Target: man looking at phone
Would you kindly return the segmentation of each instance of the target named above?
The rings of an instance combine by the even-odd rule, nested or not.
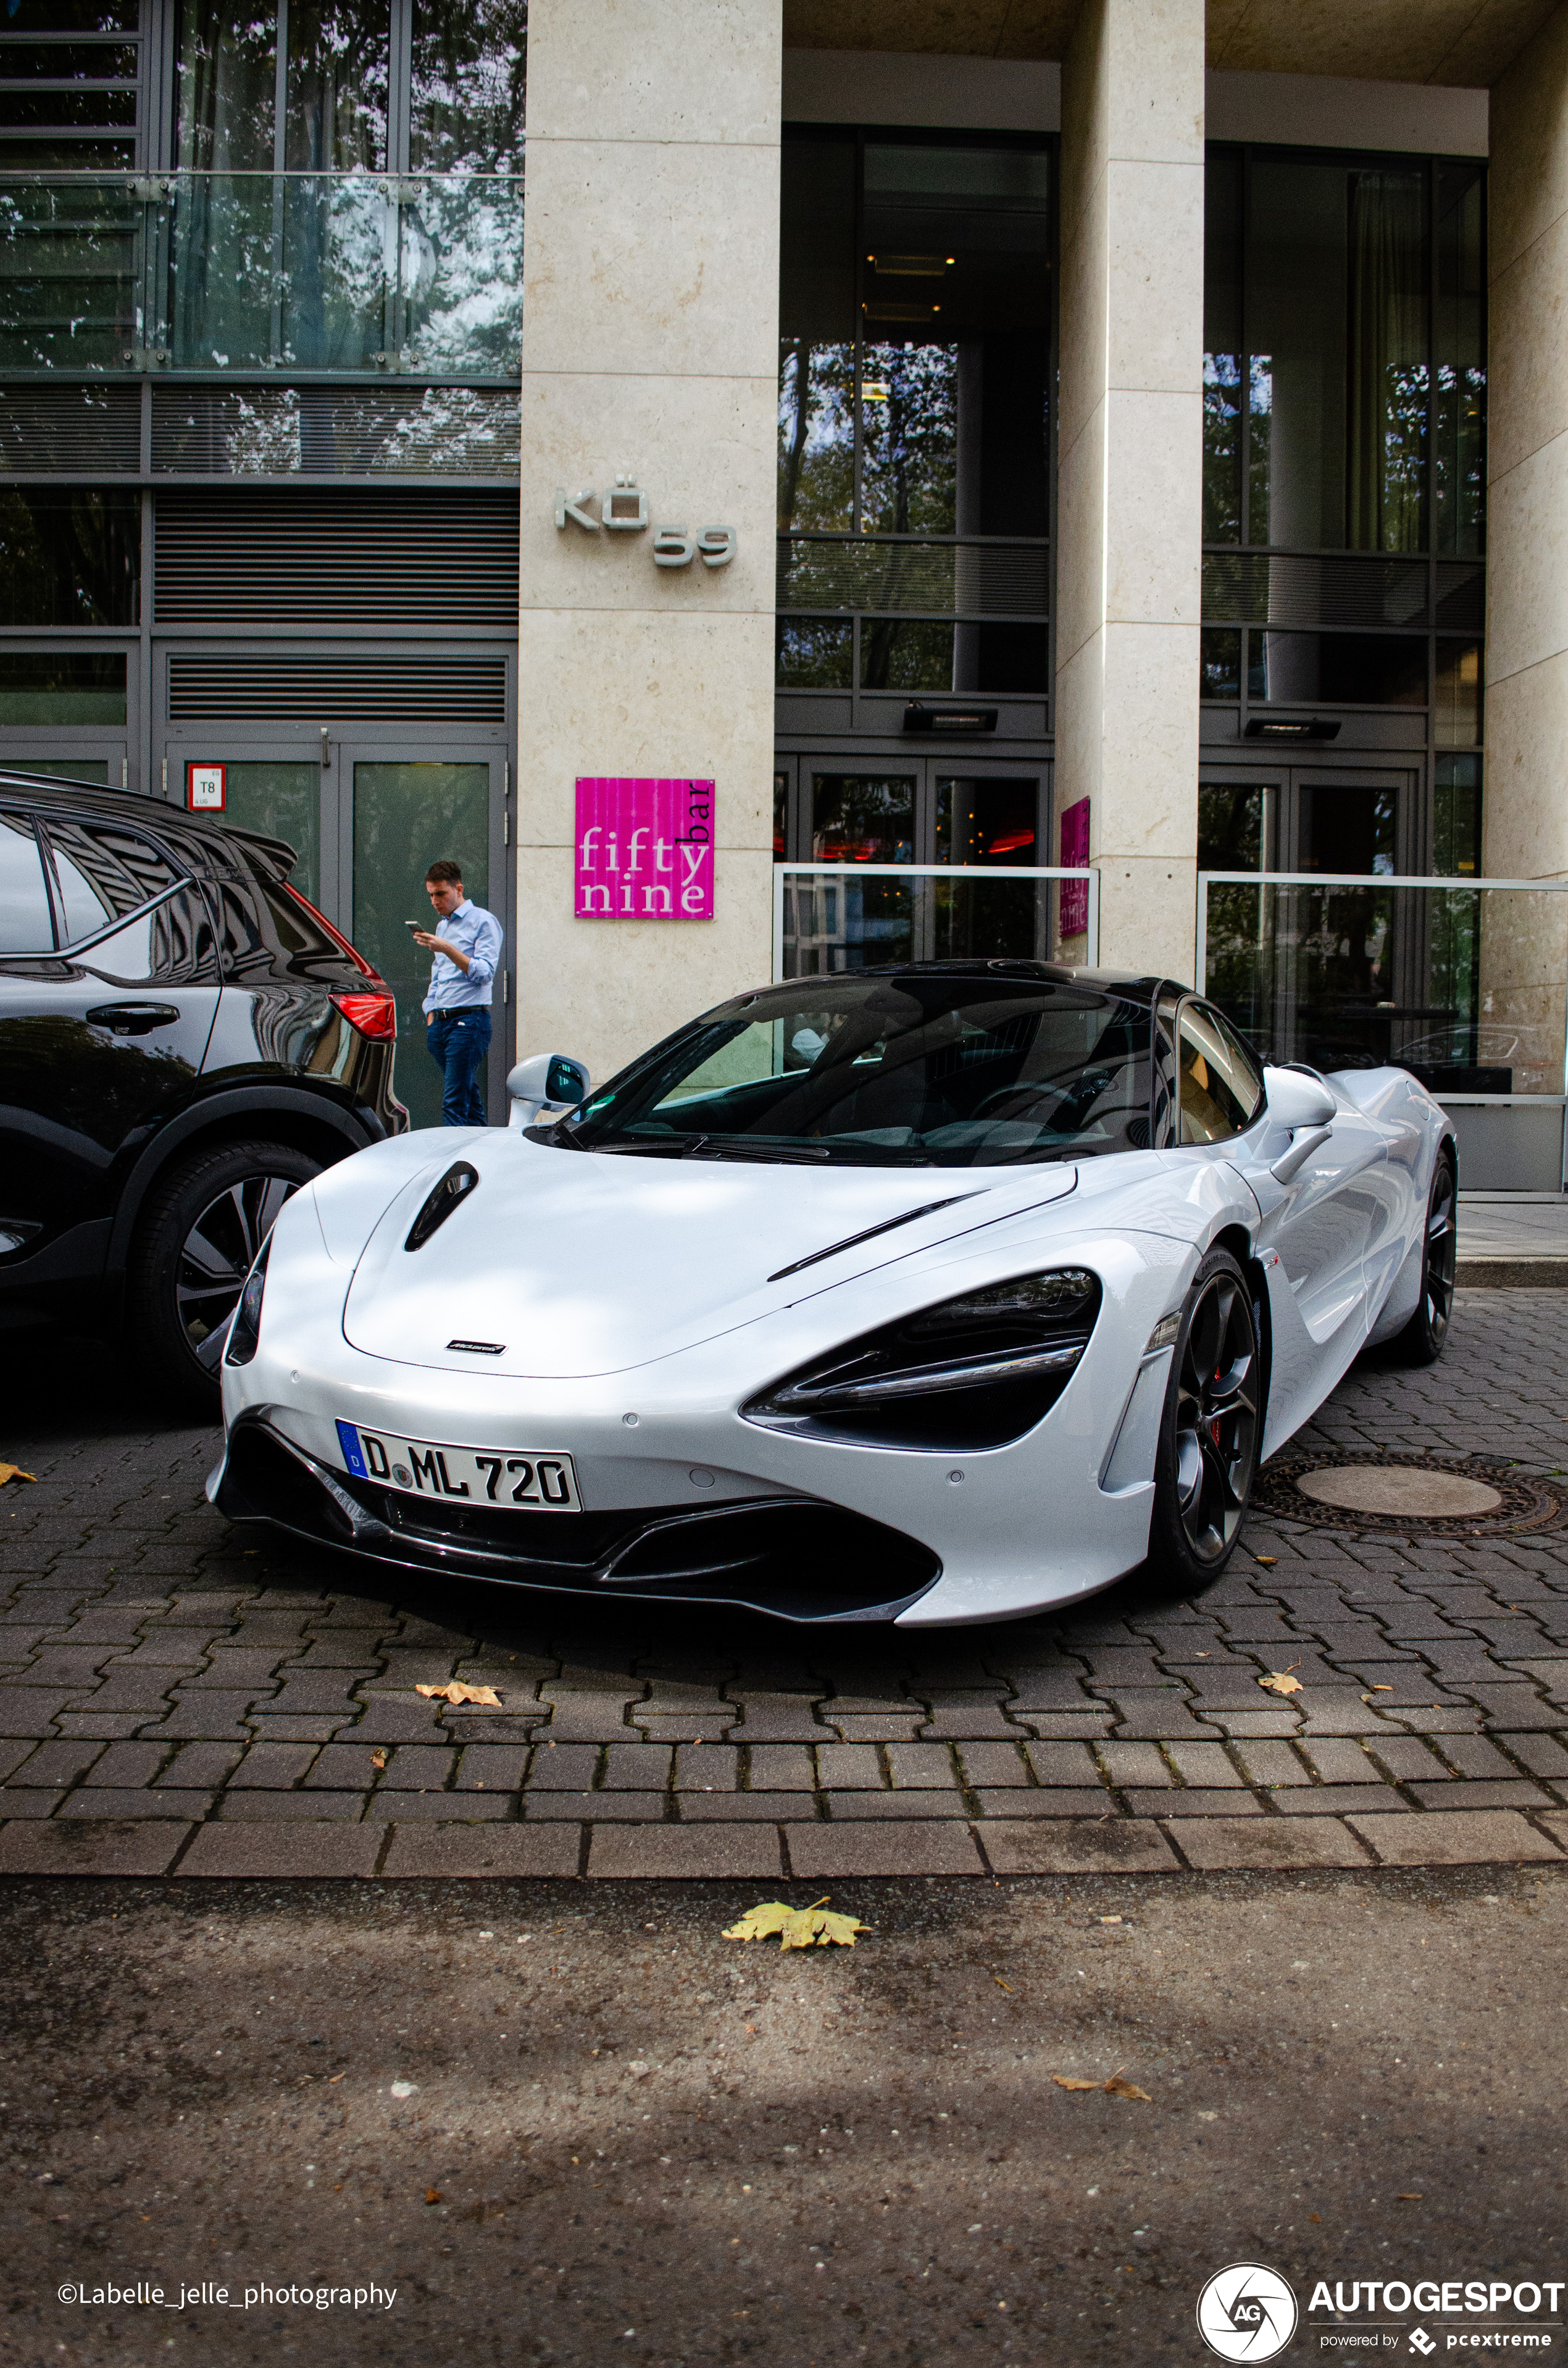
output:
[[[494,974],[501,959],[505,936],[494,916],[467,900],[459,864],[442,858],[428,867],[426,885],[441,933],[413,928],[414,942],[433,954],[430,985],[423,1005],[426,1016],[428,1049],[444,1074],[442,1125],[452,1127],[487,1124],[486,1097],[482,1080],[492,1035],[491,1007]]]

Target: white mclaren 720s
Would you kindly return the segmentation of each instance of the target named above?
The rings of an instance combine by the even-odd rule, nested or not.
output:
[[[293,1193],[248,1276],[222,1354],[225,1450],[208,1493],[229,1518],[268,1522],[377,1565],[599,1597],[752,1607],[791,1621],[954,1623],[1000,1620],[1087,1596],[1149,1558],[1164,1584],[1189,1595],[1217,1577],[1233,1549],[1258,1465],[1311,1417],[1369,1342],[1426,1363],[1444,1347],[1455,1275],[1456,1153],[1445,1112],[1407,1071],[1264,1066],[1221,1012],[1167,980],[1007,960],[913,963],[798,980],[739,995],[689,1022],[594,1091],[579,1062],[540,1054],[512,1071],[510,1128],[412,1133],[360,1151]]]

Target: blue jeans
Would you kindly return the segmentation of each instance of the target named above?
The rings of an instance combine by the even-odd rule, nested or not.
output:
[[[444,1076],[442,1123],[449,1127],[483,1126],[487,1123],[487,1101],[483,1077],[492,1035],[492,1013],[486,1007],[470,1007],[435,1012],[427,1025],[427,1047]]]

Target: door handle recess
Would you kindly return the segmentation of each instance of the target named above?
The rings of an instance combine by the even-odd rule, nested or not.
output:
[[[1283,1183],[1290,1181],[1312,1156],[1329,1138],[1333,1131],[1331,1124],[1293,1131],[1289,1149],[1270,1167],[1270,1173],[1276,1180]]]
[[[125,1002],[97,1007],[86,1012],[85,1019],[89,1025],[107,1029],[120,1036],[142,1035],[175,1023],[181,1018],[177,1008],[160,1004]]]

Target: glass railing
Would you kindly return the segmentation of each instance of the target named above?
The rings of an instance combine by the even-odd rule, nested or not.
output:
[[[1091,871],[1056,868],[975,867],[808,863],[775,865],[774,976],[780,981],[856,970],[881,963],[938,959],[1024,959],[1093,963],[1098,942],[1098,879]]]
[[[1453,1112],[1460,1139],[1461,1184],[1475,1190],[1561,1190],[1563,1180],[1563,1122],[1568,1102],[1568,882],[1434,881],[1426,877],[1199,873],[1198,973],[1207,994],[1229,1014],[1268,1061],[1301,1062],[1324,1071],[1393,1065],[1409,1069]]]
[[[40,176],[0,181],[0,371],[253,373],[269,370],[371,377],[398,372],[472,380],[516,378],[521,363],[523,187],[520,176],[182,173],[161,176]]]

